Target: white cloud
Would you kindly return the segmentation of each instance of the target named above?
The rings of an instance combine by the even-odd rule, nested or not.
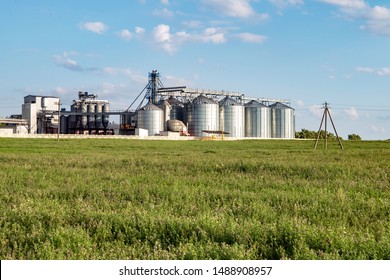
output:
[[[390,9],[383,6],[377,6],[371,7],[366,1],[362,0],[318,0],[318,1],[329,4],[339,7],[341,12],[348,17],[351,18],[364,20],[366,22],[360,26],[360,30],[366,30],[375,34],[388,36],[390,33]]]
[[[182,24],[184,27],[191,28],[191,29],[198,28],[203,26],[203,22],[195,20],[190,20],[192,21],[183,21]]]
[[[147,83],[147,79],[145,75],[142,75],[136,71],[135,71],[130,68],[122,68],[106,66],[101,69],[101,73],[106,75],[113,76],[117,76],[119,75],[127,77],[129,80],[138,84],[145,84]]]
[[[153,38],[155,42],[161,46],[163,50],[169,53],[172,53],[176,51],[176,45],[172,43],[171,38],[172,36],[170,32],[170,25],[161,24],[157,26],[156,26],[153,31]]]
[[[71,55],[67,52],[65,52],[61,55],[54,55],[53,58],[55,62],[57,65],[72,71],[80,72],[84,71],[83,67],[80,66],[77,61],[74,60],[69,57]]]
[[[82,23],[80,26],[81,29],[90,31],[98,34],[102,34],[108,30],[108,26],[101,22],[85,22],[87,23]]]
[[[299,108],[303,108],[304,106],[304,101],[303,101],[299,99],[297,101],[296,99],[296,104]]]
[[[130,40],[133,36],[133,35],[129,30],[125,29],[122,30],[118,32],[117,33],[118,36],[124,40]]]
[[[169,5],[169,0],[161,0],[161,3],[165,5]]]
[[[167,18],[170,18],[174,16],[174,13],[170,10],[166,8],[165,8],[161,10],[154,10],[152,14],[155,16]]]
[[[357,110],[355,109],[357,108],[352,107],[348,109],[343,110],[345,111],[343,112],[347,115],[348,119],[353,120],[357,120],[359,119],[359,115]]]
[[[268,38],[265,36],[259,35],[251,33],[241,33],[234,35],[241,40],[241,41],[249,43],[262,43]]]
[[[390,74],[390,67],[373,68],[367,67],[360,67],[356,68],[356,71],[364,73],[368,73],[375,74],[381,76],[389,76]]]
[[[201,33],[195,32],[189,33],[185,31],[179,31],[175,33],[171,33],[171,29],[169,25],[161,24],[153,28],[153,41],[165,51],[172,54],[184,43],[189,42],[198,42],[218,44],[225,43],[227,40],[224,33],[221,28],[212,27],[204,29]]]
[[[207,42],[211,42],[215,44],[225,43],[227,41],[223,32],[221,32],[219,28],[215,28],[211,27],[213,28],[206,28],[203,32],[199,37],[201,41]]]
[[[292,6],[303,5],[304,3],[304,1],[302,0],[267,0],[274,5],[279,8],[284,8],[288,6]]]
[[[243,18],[255,18],[264,20],[268,18],[268,14],[262,14],[258,13],[253,9],[248,0],[202,0],[202,3],[206,6],[211,8],[217,12],[230,17]]]
[[[364,9],[368,6],[367,5],[364,0],[318,0],[318,1],[338,6],[342,8],[349,9]]]

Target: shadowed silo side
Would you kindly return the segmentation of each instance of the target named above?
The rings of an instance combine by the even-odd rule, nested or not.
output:
[[[171,105],[170,118],[172,120],[177,120],[184,121],[184,105],[182,102],[175,98],[171,96],[168,100],[167,98],[168,103]]]
[[[245,104],[245,137],[269,138],[271,137],[271,112],[270,108],[263,104],[253,100]]]
[[[282,138],[291,139],[295,138],[295,122],[294,109],[282,103],[277,102],[269,106],[271,109],[271,126],[272,132],[271,134],[272,138]]]
[[[163,121],[164,123],[163,110],[151,103],[149,103],[137,111],[137,128],[147,129],[148,131],[148,136],[159,135],[161,130],[162,132],[164,128]]]
[[[187,116],[188,130],[190,135],[200,137],[210,135],[207,133],[203,133],[202,130],[216,131],[220,130],[219,123],[219,105],[212,100],[202,95],[195,97],[191,103],[187,103]]]
[[[107,114],[103,114],[102,119],[103,128],[106,129],[107,129],[109,122],[109,115]],[[102,108],[102,112],[104,113],[108,113],[110,110],[110,105],[107,101],[107,103],[104,103]]]
[[[244,125],[244,107],[239,103],[230,97],[226,97],[219,102],[220,108],[220,129],[226,132],[228,132],[227,137],[244,137],[245,132]]]

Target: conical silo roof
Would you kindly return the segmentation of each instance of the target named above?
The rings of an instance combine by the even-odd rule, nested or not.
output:
[[[167,100],[168,103],[172,105],[183,105],[183,103],[177,99],[172,96],[170,96]]]
[[[286,105],[282,103],[279,102],[275,102],[277,103],[272,104],[269,106],[270,108],[279,109],[293,109],[293,108]]]
[[[215,104],[217,103],[212,100],[213,99],[208,98],[203,95],[199,95],[199,96],[193,99],[192,103],[195,104]]]
[[[257,101],[253,100],[251,100],[251,101],[245,104],[245,107],[259,108],[263,107],[267,107],[267,106]]]
[[[161,109],[155,105],[151,103],[146,104],[144,107],[143,107],[138,110],[147,111],[160,111]]]
[[[219,105],[222,106],[238,106],[242,105],[235,100],[227,96],[228,97],[226,97],[219,102]]]

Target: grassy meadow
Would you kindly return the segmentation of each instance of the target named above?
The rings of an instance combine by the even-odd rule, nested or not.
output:
[[[340,150],[335,142],[331,142],[327,150],[313,150],[314,141],[276,140],[212,141],[151,141],[116,139],[63,139],[57,143],[55,139],[12,139],[0,138],[0,259],[248,259],[390,259],[390,141],[343,141],[345,150]]]

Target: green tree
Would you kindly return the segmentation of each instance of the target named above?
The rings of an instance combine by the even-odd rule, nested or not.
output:
[[[355,134],[349,134],[348,136],[348,140],[361,140],[361,137],[359,135]]]

